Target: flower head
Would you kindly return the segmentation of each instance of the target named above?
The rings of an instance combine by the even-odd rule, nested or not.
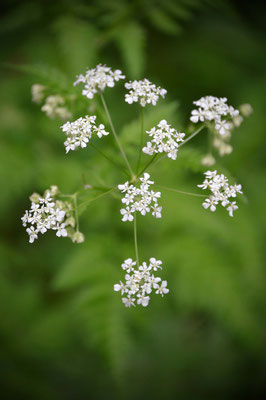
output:
[[[97,135],[100,138],[109,134],[110,133],[105,131],[105,127],[102,123],[98,126],[95,125],[96,116],[85,116],[84,118],[80,117],[80,118],[73,122],[68,122],[64,124],[61,128],[66,135],[67,139],[64,143],[66,150],[66,154],[70,150],[74,150],[79,147],[84,148],[86,147],[90,140],[93,135]]]
[[[160,153],[165,152],[168,156],[170,158],[174,160],[177,158],[177,154],[179,143],[183,141],[185,134],[178,132],[168,124],[166,120],[161,120],[157,126],[158,127],[154,127],[149,131],[147,131],[148,135],[152,138],[150,142],[147,142],[146,146],[142,149],[144,153],[151,155],[155,153]]]
[[[71,217],[73,218],[73,213],[72,204],[67,201],[62,201],[55,198],[55,193],[58,194],[58,188],[55,192],[55,186],[51,186],[51,188],[45,191],[43,197],[35,193],[31,196],[32,201],[30,210],[26,210],[24,216],[21,218],[23,226],[26,227],[26,231],[29,236],[29,242],[32,243],[37,239],[39,233],[43,234],[49,230],[52,230],[56,231],[56,236],[61,237],[72,236],[68,235],[67,228],[70,224],[69,222]]]
[[[192,111],[190,119],[193,123],[209,121],[213,121],[214,125],[214,129],[222,136],[231,130],[233,126],[232,120],[239,115],[239,111],[235,109],[227,104],[227,98],[219,98],[212,96],[207,96],[193,102],[198,108]]]
[[[157,218],[161,218],[161,213],[162,207],[158,207],[158,199],[161,195],[161,193],[150,190],[150,187],[154,182],[150,180],[150,176],[148,173],[144,173],[143,177],[139,178],[141,186],[137,187],[127,181],[123,184],[118,185],[118,188],[124,195],[121,202],[127,206],[119,211],[122,215],[122,221],[134,221],[134,213],[137,211],[144,215],[152,210],[152,215]]]
[[[120,70],[111,71],[111,68],[105,65],[99,64],[93,69],[88,69],[84,75],[79,75],[74,83],[74,86],[80,83],[84,83],[84,89],[82,90],[82,94],[90,99],[92,99],[97,92],[101,92],[107,87],[114,87],[116,81],[118,81],[121,79],[125,79],[125,77]]]
[[[156,294],[161,294],[162,297],[170,291],[167,287],[167,281],[161,281],[161,277],[155,277],[153,273],[155,270],[156,272],[158,268],[162,269],[162,261],[158,260],[154,258],[150,258],[149,263],[143,262],[136,270],[135,268],[136,262],[131,259],[125,260],[121,267],[127,272],[125,276],[125,283],[121,282],[114,285],[114,291],[121,292],[122,297],[124,295],[126,296],[121,298],[126,307],[136,306],[135,302],[137,301],[137,305],[141,305],[144,307],[148,306],[150,299],[150,295],[154,289]],[[130,270],[126,269],[129,264],[130,266]]]
[[[211,194],[202,204],[205,209],[210,209],[213,213],[216,209],[216,208],[219,203],[224,207],[226,207],[230,217],[233,217],[233,211],[237,210],[238,208],[235,201],[231,202],[229,199],[232,197],[236,197],[237,193],[242,194],[242,189],[241,185],[228,185],[228,178],[223,175],[224,174],[219,175],[216,170],[214,171],[209,171],[205,172],[205,179],[203,183],[197,186],[204,190],[207,189],[211,190]]]
[[[160,96],[164,98],[167,92],[166,90],[160,87],[156,87],[156,85],[151,83],[148,79],[144,79],[136,82],[136,80],[125,83],[125,88],[129,90],[129,94],[125,94],[125,100],[129,105],[135,102],[139,102],[142,107],[146,107],[146,104],[151,104],[155,106]]]

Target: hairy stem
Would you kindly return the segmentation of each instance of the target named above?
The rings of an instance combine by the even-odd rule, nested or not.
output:
[[[107,106],[102,93],[100,95],[109,123],[112,130],[113,134],[118,146],[122,156],[129,170],[132,177],[134,177],[134,174],[132,169],[130,165],[126,155],[120,142],[117,134],[113,125],[111,117]]]

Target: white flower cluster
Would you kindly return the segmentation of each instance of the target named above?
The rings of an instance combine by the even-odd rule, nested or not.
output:
[[[151,104],[155,106],[160,96],[164,98],[167,92],[166,90],[160,87],[156,87],[154,83],[153,85],[148,79],[144,79],[136,82],[136,80],[125,83],[125,88],[129,90],[129,94],[125,94],[125,101],[130,104],[135,102],[139,102],[142,107],[146,107],[146,104]]]
[[[126,307],[136,306],[135,303],[136,299],[138,305],[142,305],[144,307],[148,306],[150,299],[150,295],[154,289],[156,294],[160,294],[162,297],[169,292],[166,280],[162,281],[160,277],[154,277],[153,271],[157,271],[158,269],[162,269],[162,261],[158,260],[154,258],[150,258],[149,263],[144,262],[140,265],[138,269],[133,268],[136,266],[136,262],[129,258],[121,265],[122,269],[126,271],[125,279],[125,283],[121,282],[114,285],[114,291],[120,291],[122,296],[125,294],[126,297],[122,297],[122,301]]]
[[[149,155],[153,155],[155,153],[160,153],[165,152],[170,159],[176,160],[177,156],[178,147],[178,143],[182,142],[185,135],[184,133],[180,133],[178,132],[168,124],[166,120],[161,120],[157,126],[158,127],[154,127],[149,131],[147,131],[148,135],[153,138],[151,141],[147,142],[146,147],[142,148],[143,152]]]
[[[238,193],[243,194],[241,185],[228,185],[228,178],[223,175],[224,174],[219,175],[216,170],[213,171],[208,171],[204,173],[206,177],[203,184],[197,186],[204,190],[209,188],[212,193],[202,204],[205,209],[209,208],[213,213],[216,209],[216,207],[220,202],[222,206],[226,208],[229,213],[230,217],[233,217],[233,211],[237,210],[238,208],[235,201],[232,202],[228,199],[232,197],[235,198]]]
[[[75,222],[71,221],[72,209],[71,203],[65,201],[55,200],[54,196],[59,192],[56,186],[51,186],[51,188],[45,192],[43,197],[36,193],[35,193],[29,198],[32,201],[30,211],[26,210],[25,215],[21,218],[23,226],[28,228],[26,230],[29,236],[29,242],[32,243],[37,239],[39,233],[43,234],[50,229],[56,231],[56,236],[60,237],[64,237],[68,236],[66,225],[75,225]]]
[[[193,102],[199,108],[192,111],[192,115],[190,119],[193,123],[208,121],[214,121],[214,128],[220,135],[224,135],[232,129],[232,122],[228,119],[232,119],[239,115],[239,111],[230,106],[227,105],[227,98],[219,98],[210,96],[203,97],[197,101]]]
[[[66,120],[72,118],[72,114],[65,106],[65,100],[62,96],[58,95],[50,95],[45,99],[45,103],[41,108],[42,111],[46,113],[46,114],[49,118],[53,119],[56,117],[60,118],[62,120]]]
[[[74,86],[80,83],[84,83],[85,85],[82,91],[82,95],[86,96],[91,100],[98,91],[103,91],[107,85],[107,87],[114,87],[116,81],[118,81],[121,79],[125,79],[125,77],[120,70],[111,71],[111,68],[101,64],[99,64],[93,69],[88,69],[84,75],[79,75],[74,83]]]
[[[64,143],[66,150],[66,154],[70,150],[74,150],[79,147],[84,148],[86,147],[93,134],[96,134],[100,139],[103,135],[107,135],[110,133],[105,131],[105,127],[102,123],[97,127],[95,123],[96,116],[85,116],[84,118],[80,117],[80,118],[73,122],[68,122],[64,124],[61,128],[66,135],[67,135],[67,139]]]
[[[126,209],[122,208],[120,211],[122,215],[122,221],[134,221],[134,212],[139,211],[143,216],[152,210],[152,215],[157,218],[161,218],[161,213],[162,207],[158,207],[158,200],[161,196],[161,192],[154,192],[153,190],[149,190],[150,185],[154,184],[154,181],[149,180],[150,176],[148,173],[144,173],[143,177],[138,179],[141,181],[140,187],[138,188],[128,182],[128,181],[123,184],[118,185],[118,189],[126,195],[122,199],[122,203],[127,205]]]

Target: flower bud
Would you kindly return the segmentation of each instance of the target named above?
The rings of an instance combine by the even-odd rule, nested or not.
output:
[[[74,243],[83,243],[85,241],[85,237],[84,236],[81,232],[78,231],[74,233],[72,237],[73,244]]]

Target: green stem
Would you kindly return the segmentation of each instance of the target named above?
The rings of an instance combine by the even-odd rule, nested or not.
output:
[[[73,196],[75,209],[76,225],[76,230],[78,233],[79,229],[79,224],[78,209],[77,198],[77,194],[76,192]]]
[[[88,203],[90,203],[97,200],[102,197],[115,190],[115,188],[111,188],[111,189],[99,195],[92,199],[89,199],[80,204],[79,204],[78,208],[82,207],[83,206]]]
[[[205,197],[206,199],[206,195],[204,195],[193,193],[183,191],[167,187],[155,184],[154,186],[156,186],[160,188],[174,192],[175,192],[179,193],[193,196],[198,197]]]
[[[110,158],[103,152],[97,148],[94,144],[90,142],[91,147],[100,154],[106,159],[110,162],[115,166],[121,170],[121,166],[114,161]]]
[[[141,163],[142,149],[143,145],[143,141],[144,125],[144,109],[145,108],[141,107],[140,120],[140,144],[138,160],[137,162],[136,175],[138,175],[140,163]]]
[[[111,128],[115,139],[116,141],[122,156],[133,178],[134,176],[134,174],[132,169],[130,165],[126,155],[120,142],[117,134],[113,125],[111,117],[105,101],[102,93],[100,93],[101,99]]]
[[[205,126],[206,125],[202,125],[199,129],[192,134],[180,144],[179,144],[178,148],[179,146],[179,148],[189,141],[199,133],[201,132],[201,131]]]
[[[138,251],[137,234],[137,220],[136,211],[134,214],[134,241],[136,257],[136,260],[138,268],[139,268],[139,256]]]
[[[153,167],[159,163],[162,160],[167,157],[167,154],[165,154],[160,158],[153,164],[152,163],[154,160],[158,154],[158,153],[154,155],[152,159],[143,169],[138,176],[139,176],[152,164],[152,168]],[[201,132],[201,130],[205,127],[203,124],[202,126],[185,140],[180,144],[179,143],[179,148],[190,140],[194,137],[199,133]]]
[[[156,158],[157,158],[158,154],[157,152],[156,154],[154,154],[152,158],[150,160],[146,165],[137,176],[138,177],[143,174],[146,170],[153,162]],[[158,159],[157,163],[159,161]]]

